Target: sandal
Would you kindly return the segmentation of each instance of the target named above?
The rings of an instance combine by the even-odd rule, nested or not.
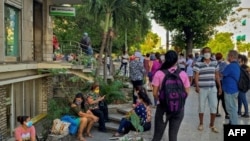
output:
[[[114,134],[113,135],[112,137],[120,137],[121,136],[118,132]]]
[[[202,131],[204,129],[202,124],[200,124],[197,129],[200,131]]]
[[[93,137],[90,133],[86,133],[86,137],[88,137],[93,138]]]
[[[217,133],[219,133],[218,129],[214,126],[212,127],[210,127],[212,132]]]
[[[78,140],[81,141],[87,141],[82,137],[78,137]]]

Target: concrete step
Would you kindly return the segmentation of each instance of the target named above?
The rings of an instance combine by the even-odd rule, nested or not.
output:
[[[113,114],[109,114],[110,123],[111,122],[115,122],[119,123],[122,118],[126,116],[125,115],[118,113],[111,113]]]
[[[128,112],[132,110],[132,107],[130,106],[128,107],[121,107],[117,108],[117,112],[124,115],[128,113]]]
[[[119,126],[119,123],[118,122],[114,122],[110,121],[112,122],[107,122],[105,123],[107,131],[110,132],[116,132]],[[99,124],[97,123],[95,123],[94,126],[96,128],[98,128]]]

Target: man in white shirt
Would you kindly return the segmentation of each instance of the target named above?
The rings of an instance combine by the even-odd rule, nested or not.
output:
[[[126,76],[127,70],[127,66],[129,59],[129,54],[128,56],[127,51],[124,51],[122,56],[121,65],[119,70],[121,71],[121,70],[124,66],[124,76]]]
[[[181,53],[178,61],[178,65],[181,70],[185,71],[186,65],[185,66],[186,62],[186,58],[185,60],[184,55],[185,54]]]

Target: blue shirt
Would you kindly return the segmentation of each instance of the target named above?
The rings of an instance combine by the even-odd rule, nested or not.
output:
[[[238,83],[240,76],[240,68],[239,64],[235,61],[232,62],[226,66],[226,67],[222,73],[223,77],[222,82],[222,88],[225,93],[229,94],[233,94],[239,91],[238,88]]]

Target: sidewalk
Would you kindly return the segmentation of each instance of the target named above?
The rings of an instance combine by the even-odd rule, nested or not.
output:
[[[225,119],[225,115],[221,105],[220,103],[220,109],[221,117],[217,117],[215,122],[215,126],[219,129],[219,133],[212,133],[209,127],[210,116],[209,112],[209,108],[207,105],[206,110],[204,114],[204,129],[203,131],[199,131],[198,132],[197,127],[199,123],[198,114],[198,102],[197,95],[194,91],[194,89],[192,86],[190,93],[190,94],[187,99],[186,104],[185,115],[180,128],[178,135],[178,141],[224,141],[223,138],[223,124],[224,124],[228,123],[228,119]],[[105,133],[100,132],[94,127],[91,132],[91,134],[95,137],[91,138],[84,138],[88,141],[109,141],[109,138],[113,136],[113,132],[109,132]],[[153,135],[154,129],[154,116],[152,122],[152,127],[151,131],[148,131],[142,136],[145,137],[146,141],[151,141]],[[245,118],[239,117],[239,120],[240,124],[246,124],[250,125],[250,118]],[[168,141],[168,128],[167,126],[162,140],[163,141]],[[77,141],[76,137],[72,137],[69,141]],[[155,113],[155,108],[153,108],[152,113],[153,117]],[[250,93],[247,94],[248,98],[248,101],[250,101]],[[151,94],[153,93],[148,93]]]
[[[198,114],[198,102],[197,95],[194,91],[194,88],[191,88],[191,91],[189,96],[186,102],[186,106],[184,119],[181,125],[178,136],[178,141],[223,141],[223,124],[224,124],[228,123],[228,119],[225,119],[225,115],[221,105],[220,106],[220,112],[222,116],[216,118],[215,125],[218,129],[219,133],[212,133],[209,127],[209,123],[210,117],[208,105],[206,108],[206,111],[204,115],[204,129],[203,131],[199,131],[198,132],[197,127],[199,123]],[[108,141],[109,139],[112,135],[112,133],[101,133],[94,129],[91,134],[95,137],[93,138],[87,138],[86,137],[87,141]],[[239,120],[240,124],[246,124],[250,125],[250,118],[245,118],[239,117]],[[151,140],[153,135],[154,127],[153,127],[149,133],[148,131],[147,138],[148,136],[147,141]],[[168,141],[168,134],[166,131],[162,140],[163,141]],[[250,93],[247,94],[248,98],[248,101],[250,101]],[[152,125],[154,125],[154,119],[153,117]],[[153,116],[155,112],[155,109],[153,109]],[[165,130],[167,131],[168,126]]]

